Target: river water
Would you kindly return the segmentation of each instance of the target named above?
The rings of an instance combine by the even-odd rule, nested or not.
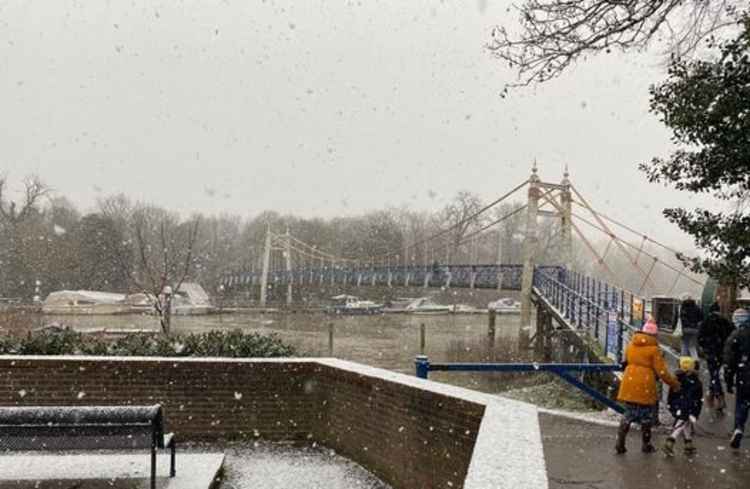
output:
[[[414,359],[420,352],[420,325],[424,323],[426,332],[425,353],[434,362],[534,361],[533,351],[519,347],[521,334],[519,315],[497,315],[495,341],[488,336],[488,318],[486,314],[452,315],[421,315],[391,314],[368,316],[332,316],[321,313],[298,313],[240,314],[236,313],[204,316],[173,316],[173,331],[178,334],[218,329],[277,334],[283,341],[296,347],[302,356],[329,356],[329,324],[333,325],[333,356],[343,359],[414,375]],[[147,329],[158,331],[158,320],[152,315],[121,315],[117,316],[43,316],[44,323],[55,321],[81,330],[108,329]],[[431,379],[489,392],[499,392],[523,383],[524,376],[493,373],[451,373],[435,372],[430,375]]]

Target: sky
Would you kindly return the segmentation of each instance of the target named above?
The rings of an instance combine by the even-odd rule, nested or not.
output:
[[[567,164],[574,184],[596,208],[664,241],[683,247],[691,241],[661,217],[662,207],[698,204],[694,197],[648,183],[636,165],[671,151],[670,134],[648,109],[648,86],[665,76],[658,52],[601,55],[579,64],[557,80],[500,97],[502,88],[517,75],[483,49],[494,25],[517,26],[517,15],[509,1],[474,0],[306,1],[68,1],[0,0],[0,167],[15,184],[32,172],[84,210],[93,209],[97,198],[119,192],[183,212],[227,213],[251,216],[267,209],[307,216],[333,217],[404,204],[417,209],[440,209],[460,190],[470,190],[490,202],[529,176],[534,159],[544,180],[558,183]]]

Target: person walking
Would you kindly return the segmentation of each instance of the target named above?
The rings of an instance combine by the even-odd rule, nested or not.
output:
[[[618,393],[618,400],[625,404],[625,412],[618,428],[615,450],[619,454],[626,453],[626,438],[632,423],[637,423],[641,425],[642,437],[642,451],[647,454],[656,451],[651,441],[653,427],[656,415],[655,406],[657,402],[657,377],[668,385],[674,390],[678,392],[681,388],[680,384],[668,369],[657,342],[658,326],[651,317],[641,330],[635,333],[625,352],[625,369]]]
[[[682,346],[681,355],[687,356],[698,357],[697,353],[696,342],[700,326],[703,320],[703,314],[696,302],[689,294],[685,294],[680,309],[680,317],[682,328]]]
[[[720,371],[722,365],[724,345],[734,329],[732,322],[723,317],[720,313],[719,303],[714,302],[709,309],[709,313],[699,328],[697,340],[700,358],[705,359],[709,374],[709,381],[707,403],[709,407],[715,409],[718,415],[722,415],[726,406]]]
[[[735,311],[732,319],[737,328],[728,338],[725,346],[724,357],[725,377],[728,393],[736,392],[735,423],[730,445],[734,449],[740,448],[746,423],[750,409],[750,311],[741,307]]]
[[[675,443],[681,435],[684,440],[684,454],[693,455],[696,450],[692,440],[694,429],[701,412],[703,403],[703,386],[698,374],[699,366],[697,361],[691,357],[681,357],[679,361],[680,369],[676,371],[675,375],[681,386],[679,392],[671,389],[668,396],[669,409],[674,419],[672,432],[666,441],[663,450],[667,456],[673,456]]]

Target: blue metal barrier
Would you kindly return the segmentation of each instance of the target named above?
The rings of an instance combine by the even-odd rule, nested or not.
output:
[[[427,356],[420,355],[416,357],[415,364],[417,377],[427,379],[430,371],[475,372],[550,372],[557,375],[595,400],[620,413],[624,412],[623,406],[596,390],[588,386],[569,373],[572,372],[613,372],[622,370],[622,366],[618,364],[603,364],[545,363],[430,363]]]

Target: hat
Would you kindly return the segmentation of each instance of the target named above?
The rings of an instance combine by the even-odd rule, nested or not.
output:
[[[691,371],[695,369],[696,365],[696,360],[688,356],[684,356],[679,358],[679,368],[684,371]]]
[[[750,311],[743,308],[741,308],[734,311],[732,318],[733,322],[737,328],[743,328],[750,327]]]
[[[657,324],[652,320],[654,319],[650,319],[643,325],[642,330],[642,332],[651,335],[656,336],[658,333],[658,328]]]

